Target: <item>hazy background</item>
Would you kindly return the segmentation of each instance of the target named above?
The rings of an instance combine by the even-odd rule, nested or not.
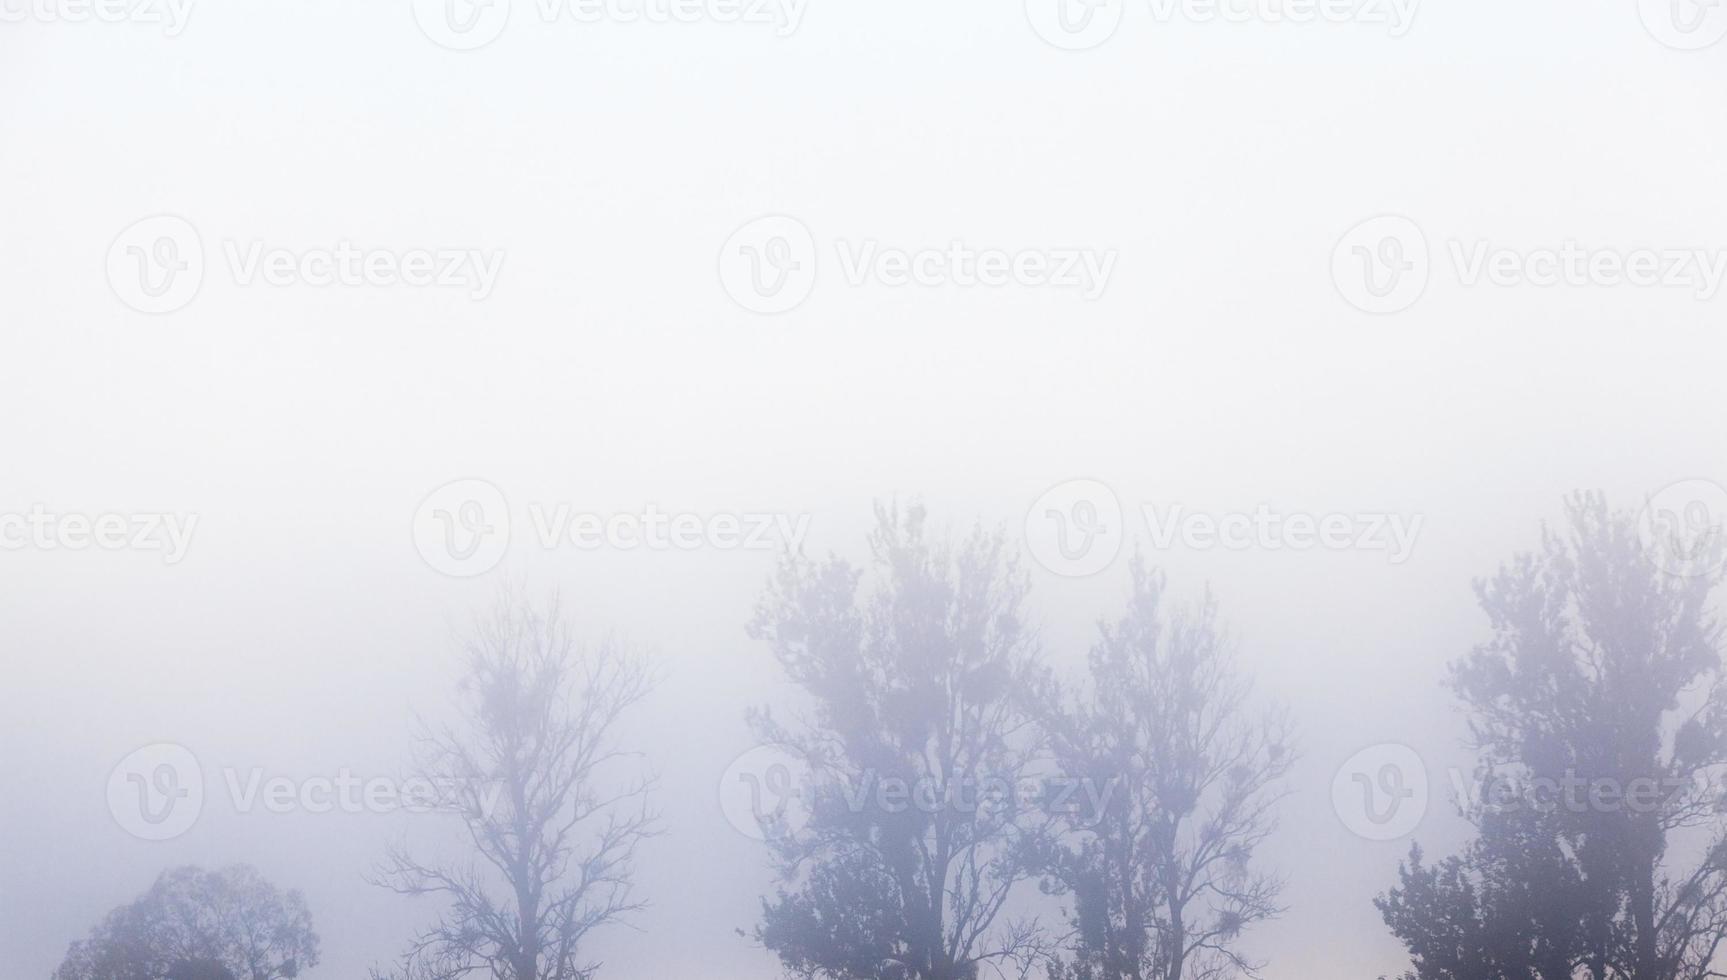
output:
[[[1726,247],[1727,44],[1685,55],[1652,40],[1629,1],[1431,2],[1402,39],[1372,25],[1157,23],[1135,2],[1107,45],[1073,54],[1042,43],[1016,1],[814,0],[792,38],[761,25],[541,24],[523,0],[503,37],[475,53],[446,52],[420,33],[406,2],[207,3],[177,39],[141,24],[0,24],[0,511],[195,511],[200,521],[186,561],[166,567],[157,553],[0,551],[0,962],[9,976],[45,977],[91,925],[173,863],[248,861],[307,896],[325,949],[316,977],[359,977],[435,913],[360,880],[401,825],[391,816],[240,813],[214,798],[190,834],[142,843],[114,823],[104,797],[109,770],[131,750],[165,740],[192,747],[207,770],[260,766],[274,776],[393,773],[406,762],[413,711],[440,711],[455,679],[452,634],[509,578],[564,596],[588,634],[614,629],[660,661],[667,678],[631,729],[660,776],[668,833],[645,851],[639,887],[654,909],[601,941],[610,977],[770,977],[776,965],[742,937],[770,880],[764,851],[720,815],[717,779],[750,743],[741,712],[781,693],[768,654],[742,631],[773,562],[768,552],[541,551],[519,508],[509,557],[489,575],[455,580],[426,566],[412,544],[414,510],[431,489],[461,476],[489,479],[510,497],[592,510],[781,511],[812,514],[809,548],[862,558],[872,499],[920,495],[943,524],[998,523],[1018,537],[1030,502],[1064,479],[1102,479],[1122,500],[1209,510],[1392,511],[1425,518],[1414,558],[1394,567],[1381,552],[1162,551],[1150,555],[1183,594],[1214,586],[1262,695],[1288,703],[1305,751],[1267,863],[1288,873],[1290,914],[1249,938],[1273,978],[1375,975],[1404,963],[1371,905],[1409,843],[1360,841],[1332,813],[1330,782],[1340,762],[1367,744],[1404,741],[1437,767],[1466,761],[1442,666],[1485,635],[1469,582],[1533,540],[1571,488],[1603,488],[1624,507],[1681,478],[1727,479],[1724,298],[1701,304],[1683,289],[1461,287],[1442,259],[1446,237],[1521,247]],[[833,237],[898,245],[1117,249],[1115,278],[1096,303],[1065,290],[849,287],[832,264]],[[216,244],[229,237],[291,247],[488,248],[508,254],[495,292],[481,303],[441,290],[235,286]],[[824,244],[822,277],[809,302],[777,318],[746,313],[719,287],[715,259],[733,229],[770,212],[798,216]],[[1375,318],[1346,304],[1329,278],[1331,248],[1349,227],[1382,212],[1414,217],[1436,245],[1433,282],[1412,310]],[[134,220],[164,211],[196,223],[213,266],[195,302],[151,318],[119,303],[104,277],[105,250]],[[1051,657],[1074,663],[1126,590],[1126,558],[1084,580],[1035,571],[1032,601]],[[1459,840],[1463,823],[1437,800],[1418,833],[1440,851]]]

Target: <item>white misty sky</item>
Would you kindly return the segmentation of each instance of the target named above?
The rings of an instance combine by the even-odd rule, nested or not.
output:
[[[921,495],[944,524],[1000,523],[1018,538],[1028,505],[1054,483],[1097,478],[1127,505],[1421,514],[1422,538],[1401,566],[1377,552],[1152,551],[1179,592],[1215,589],[1261,695],[1290,705],[1304,749],[1281,830],[1263,857],[1289,876],[1288,915],[1250,935],[1272,978],[1378,975],[1403,964],[1371,905],[1409,843],[1359,840],[1333,814],[1329,786],[1339,764],[1362,746],[1402,741],[1435,768],[1466,761],[1442,666],[1483,636],[1469,582],[1532,541],[1572,488],[1604,488],[1624,507],[1679,479],[1726,480],[1723,302],[1666,289],[1462,286],[1444,254],[1446,240],[1518,248],[1726,248],[1727,43],[1686,55],[1654,41],[1630,0],[1427,3],[1404,38],[1370,25],[1157,22],[1138,0],[1103,47],[1071,54],[1042,43],[1017,0],[813,0],[791,38],[761,24],[541,24],[526,0],[491,46],[458,55],[429,42],[404,1],[199,4],[178,38],[139,24],[0,23],[1,512],[196,512],[196,540],[177,566],[150,554],[0,549],[0,833],[0,957],[10,976],[46,977],[74,939],[172,863],[249,861],[307,895],[325,944],[317,977],[359,977],[435,913],[360,880],[404,823],[381,815],[241,813],[212,801],[192,832],[163,843],[134,840],[110,817],[104,787],[119,759],[155,741],[192,747],[208,775],[230,766],[286,776],[393,773],[406,761],[413,712],[439,712],[453,684],[451,633],[511,575],[536,593],[559,588],[588,636],[614,630],[659,660],[666,681],[632,722],[632,739],[660,773],[667,834],[644,850],[640,889],[654,908],[597,944],[614,977],[769,977],[773,960],[738,937],[770,880],[765,854],[720,815],[715,783],[749,741],[742,711],[782,695],[767,656],[742,630],[773,561],[767,552],[544,551],[534,547],[523,507],[810,514],[809,548],[861,557],[872,499]],[[478,303],[450,290],[238,286],[220,263],[225,240],[291,248],[483,249],[506,255],[495,289]],[[833,241],[891,246],[1115,250],[1114,278],[1095,302],[1064,289],[850,286],[835,266]],[[1332,247],[1351,226],[1380,213],[1414,218],[1435,247],[1433,281],[1413,309],[1372,317],[1346,304],[1330,278]],[[155,318],[128,309],[108,286],[104,255],[123,228],[158,212],[183,216],[200,230],[212,268],[190,306]],[[715,270],[726,237],[765,213],[798,217],[822,247],[815,293],[792,313],[761,318],[729,300]],[[463,476],[489,480],[509,496],[516,533],[507,560],[480,578],[439,575],[414,550],[413,512],[431,489]],[[1073,663],[1127,589],[1126,556],[1090,579],[1035,572],[1032,603],[1052,658]],[[1456,845],[1461,823],[1437,800],[1416,835],[1438,852]]]

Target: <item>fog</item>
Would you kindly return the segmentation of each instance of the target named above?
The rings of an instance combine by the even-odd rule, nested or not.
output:
[[[610,5],[587,20],[517,0],[495,38],[471,51],[431,4],[134,4],[109,23],[68,0],[0,4],[0,257],[5,480],[0,481],[0,774],[0,975],[48,978],[89,930],[172,867],[251,864],[274,886],[302,891],[322,948],[309,979],[388,970],[446,904],[370,882],[393,843],[461,839],[454,819],[365,802],[355,784],[406,778],[420,721],[456,723],[464,638],[508,589],[541,608],[553,594],[586,649],[609,637],[650,664],[657,683],[618,723],[627,768],[652,773],[661,833],[641,842],[632,894],[647,906],[584,940],[599,977],[778,977],[780,960],[754,936],[777,873],[757,827],[739,817],[735,763],[761,743],[747,710],[795,711],[804,696],[750,625],[787,544],[869,569],[876,506],[926,509],[932,535],[998,531],[1028,576],[1024,625],[1053,671],[1078,679],[1101,622],[1122,618],[1135,555],[1165,575],[1172,605],[1214,596],[1253,705],[1286,708],[1298,751],[1255,866],[1283,876],[1282,912],[1240,936],[1265,978],[1397,975],[1411,958],[1374,907],[1415,840],[1437,858],[1473,836],[1450,791],[1477,759],[1446,667],[1491,636],[1472,585],[1565,523],[1567,494],[1592,490],[1645,523],[1662,509],[1727,518],[1721,279],[1726,43],[1690,50],[1650,3],[1420,4],[1302,23],[1250,11],[1237,21],[1127,0],[1111,37],[1050,34],[1051,3],[812,3],[632,21]],[[1346,762],[1376,774],[1387,745],[1413,752],[1431,792],[1390,834],[1337,801]],[[165,825],[127,815],[128,794],[188,789],[155,776],[189,771],[161,745],[190,753],[203,797]],[[1060,904],[1027,880],[1013,900],[1061,932]],[[1405,270],[1389,291],[1349,273],[1355,258]],[[180,273],[164,293],[150,261]]]

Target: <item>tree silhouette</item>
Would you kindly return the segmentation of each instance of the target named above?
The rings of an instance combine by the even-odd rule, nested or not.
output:
[[[1385,920],[1410,951],[1417,979],[1590,978],[1597,980],[1695,980],[1718,975],[1711,966],[1727,932],[1727,842],[1721,774],[1727,763],[1727,690],[1721,678],[1721,628],[1707,607],[1720,563],[1701,560],[1687,577],[1665,574],[1638,533],[1636,521],[1595,494],[1570,498],[1566,535],[1544,530],[1539,550],[1514,559],[1476,589],[1493,637],[1453,667],[1450,682],[1469,712],[1479,797],[1466,807],[1479,832],[1466,852],[1429,867],[1415,848],[1394,888],[1376,902]],[[1691,555],[1712,543],[1688,542]]]
[[[289,980],[318,962],[319,946],[304,899],[297,891],[280,892],[249,865],[235,865],[211,872],[191,865],[164,872],[141,898],[113,910],[86,939],[73,943],[53,980]]]
[[[1281,881],[1252,867],[1254,852],[1275,828],[1274,808],[1284,794],[1279,784],[1294,761],[1289,726],[1281,713],[1249,714],[1247,686],[1233,670],[1230,642],[1218,623],[1216,605],[1208,596],[1195,607],[1165,615],[1163,578],[1135,562],[1127,612],[1116,625],[1105,624],[1089,656],[1089,687],[1082,692],[1066,691],[1048,674],[1032,699],[1061,777],[1051,783],[1063,802],[1049,798],[1055,836],[1040,849],[1046,890],[1072,898],[1070,957],[1056,975],[1092,980],[1172,980],[1228,977],[1257,969],[1238,948],[1239,937],[1249,926],[1277,915]]]
[[[463,820],[475,859],[443,862],[423,861],[396,847],[373,878],[401,894],[439,896],[449,904],[439,921],[416,937],[397,972],[411,978],[451,978],[477,974],[504,980],[586,980],[600,965],[583,959],[583,942],[592,931],[644,907],[631,891],[638,844],[654,833],[654,818],[646,804],[650,781],[613,770],[626,756],[615,745],[615,729],[624,713],[646,695],[650,685],[643,666],[607,643],[591,650],[577,649],[554,601],[544,613],[507,596],[475,628],[466,645],[467,671],[463,686],[463,728],[426,729],[421,739],[420,777],[440,790],[440,803]]]
[[[968,980],[984,969],[1023,973],[1035,943],[1035,923],[1009,922],[1003,912],[1014,885],[1029,874],[1015,858],[1021,812],[1012,789],[1023,774],[1028,751],[1017,743],[1025,725],[1011,695],[1028,678],[1035,648],[1020,611],[1026,582],[999,535],[976,530],[958,544],[928,537],[923,507],[879,507],[870,544],[879,587],[860,597],[860,571],[838,557],[819,562],[788,554],[757,610],[750,634],[767,642],[784,670],[813,702],[807,719],[785,724],[766,711],[751,713],[757,735],[801,754],[815,770],[807,824],[794,831],[782,825],[772,839],[783,885],[765,904],[756,937],[795,974],[812,977]]]
[[[177,963],[169,969],[165,980],[237,980],[233,972],[219,962],[208,960],[185,960]]]

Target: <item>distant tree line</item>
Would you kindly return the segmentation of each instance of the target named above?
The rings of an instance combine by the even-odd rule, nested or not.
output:
[[[1282,880],[1258,855],[1273,832],[1297,749],[1286,713],[1255,701],[1213,598],[1172,602],[1163,576],[1135,561],[1123,611],[1100,625],[1079,677],[1062,676],[1047,663],[1027,607],[1029,579],[1003,534],[978,527],[958,536],[933,531],[921,506],[878,505],[867,563],[784,555],[747,626],[802,694],[800,705],[751,709],[746,720],[756,737],[797,757],[808,769],[796,819],[782,804],[757,813],[777,882],[748,935],[777,957],[785,975],[813,980],[1218,980],[1257,976],[1265,964],[1247,953],[1249,930],[1281,913]],[[1402,980],[1707,980],[1727,933],[1727,683],[1721,675],[1722,630],[1709,605],[1721,562],[1696,562],[1687,576],[1664,572],[1634,519],[1592,494],[1570,498],[1565,525],[1476,585],[1490,638],[1452,666],[1448,684],[1467,711],[1480,791],[1465,804],[1476,835],[1461,852],[1432,862],[1417,844],[1375,906],[1411,958]],[[437,900],[442,911],[375,980],[587,980],[603,972],[586,940],[645,906],[633,883],[638,849],[659,832],[649,775],[618,743],[618,725],[653,686],[643,662],[613,642],[578,643],[555,602],[540,607],[509,594],[468,633],[456,723],[419,731],[415,767],[465,829],[466,853],[451,861],[392,847],[371,875],[381,887]],[[213,872],[177,867],[71,947],[53,980],[292,980],[319,961],[306,903],[239,866]],[[1714,539],[1672,543],[1695,551],[1720,546]]]

